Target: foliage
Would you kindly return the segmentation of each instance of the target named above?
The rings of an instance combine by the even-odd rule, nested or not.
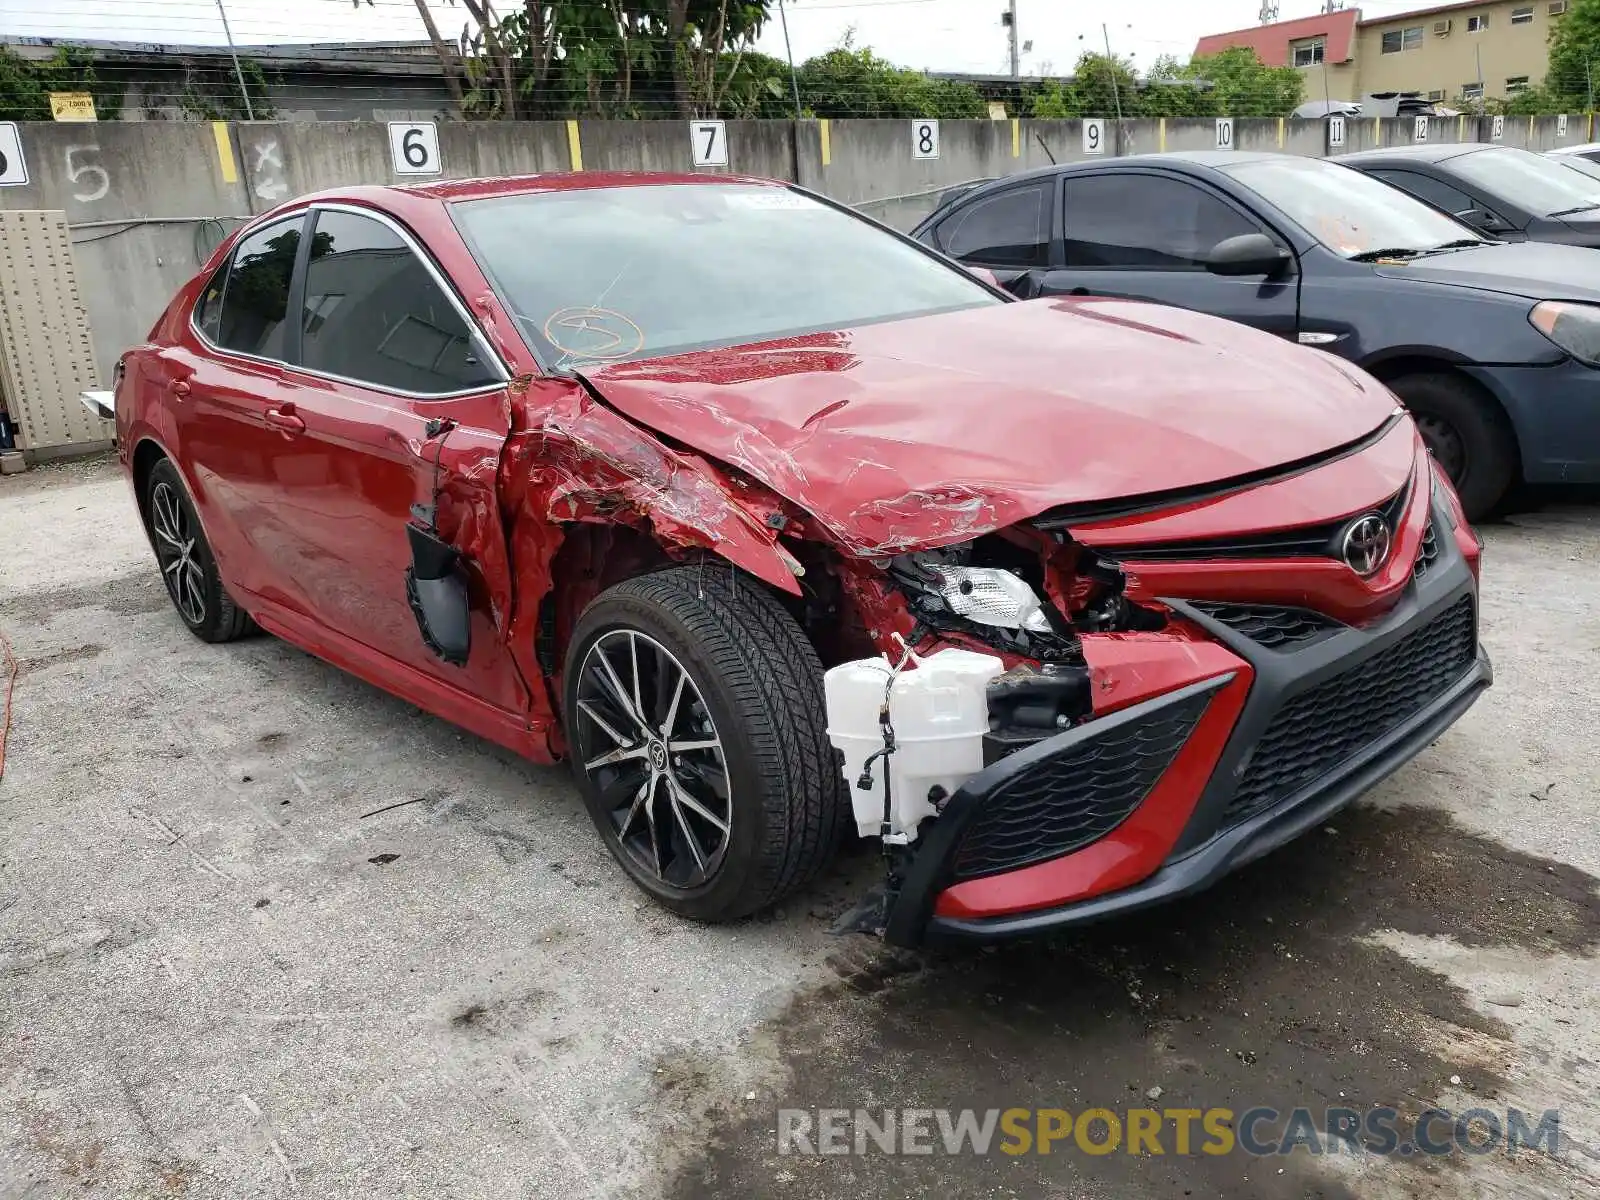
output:
[[[1080,57],[1070,82],[1051,81],[1037,90],[1031,98],[1031,116],[1043,118],[1111,117],[1120,111],[1123,117],[1287,116],[1300,103],[1304,80],[1295,68],[1263,66],[1253,49],[1239,47],[1179,65],[1170,55],[1158,59],[1143,82],[1136,77],[1131,61],[1088,51]]]
[[[269,81],[266,74],[256,61],[240,58],[239,67],[250,102],[247,108],[240,91],[237,78],[231,68],[221,77],[211,67],[198,72],[186,70],[184,86],[176,99],[186,115],[198,120],[244,120],[251,116],[256,120],[269,120],[275,118],[276,110],[268,96]]]
[[[1553,22],[1549,40],[1549,60],[1544,85],[1539,91],[1550,105],[1544,112],[1592,110],[1600,73],[1600,0],[1570,0],[1566,14]]]
[[[848,43],[804,63],[797,71],[803,108],[812,116],[824,117],[909,118],[926,117],[944,119],[981,118],[987,115],[987,106],[975,87],[956,81],[934,79],[916,71],[897,68],[874,55],[869,49],[853,50]]]
[[[25,59],[0,46],[0,120],[53,120],[49,99],[49,92],[89,92],[94,98],[97,116],[103,120],[115,120],[121,116],[123,89],[120,84],[100,78],[95,71],[92,53],[80,48],[61,48],[51,59],[40,61]]]

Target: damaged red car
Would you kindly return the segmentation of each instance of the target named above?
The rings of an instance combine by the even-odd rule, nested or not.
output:
[[[631,879],[672,911],[711,922],[741,918],[804,886],[852,834],[882,840],[886,881],[862,920],[898,943],[1036,932],[1184,896],[1315,825],[1424,749],[1490,684],[1477,633],[1478,541],[1402,406],[1374,379],[1335,358],[1196,312],[1090,297],[1017,302],[931,251],[817,196],[768,180],[580,174],[343,190],[304,197],[259,218],[228,241],[118,367],[113,399],[121,455],[176,613],[199,638],[220,643],[259,627],[532,761],[569,759],[599,834]]]

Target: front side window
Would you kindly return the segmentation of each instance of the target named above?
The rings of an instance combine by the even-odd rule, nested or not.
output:
[[[1195,185],[1175,178],[1129,172],[1067,178],[1065,198],[1065,263],[1069,267],[1162,270],[1202,270],[1216,243],[1237,235],[1260,232],[1256,224]]]
[[[1465,193],[1444,183],[1413,171],[1395,170],[1380,170],[1372,172],[1376,177],[1399,188],[1444,211],[1457,216],[1478,207],[1472,199]]]
[[[299,247],[304,214],[257,231],[242,239],[234,250],[215,323],[215,341],[224,348],[259,357],[281,359],[284,355],[284,326],[291,280]],[[201,329],[205,329],[208,314],[201,312]]]
[[[1376,179],[1357,170],[1319,159],[1282,156],[1221,168],[1228,175],[1288,217],[1332,251],[1346,258],[1376,250],[1405,249],[1429,249],[1448,243],[1481,238],[1475,231]]]
[[[1006,303],[969,274],[864,219],[787,188],[764,185],[697,183],[561,189],[456,202],[451,208],[457,227],[532,348],[556,371],[587,363],[637,360]]]
[[[939,241],[948,255],[981,265],[1032,267],[1045,265],[1048,242],[1048,197],[1052,189],[1041,183],[1011,189],[977,200],[946,219],[939,227]]]
[[[307,369],[402,392],[426,395],[451,393],[491,384],[499,378],[457,309],[412,248],[391,227],[375,219],[342,211],[318,211],[306,274],[302,322],[301,364]]]

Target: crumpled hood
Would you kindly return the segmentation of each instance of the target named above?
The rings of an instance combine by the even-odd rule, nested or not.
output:
[[[882,554],[961,541],[1063,505],[1103,501],[1213,483],[1314,456],[1359,439],[1379,427],[1397,407],[1391,393],[1362,373],[1328,356],[1214,317],[1153,305],[1092,298],[1007,304],[591,370],[585,376],[606,401],[637,422],[749,474],[807,511],[858,554]]]
[[[1378,273],[1384,276],[1466,287],[1525,297],[1531,300],[1555,299],[1594,302],[1600,301],[1600,251],[1581,246],[1532,241],[1489,245],[1423,257],[1410,262],[1380,267]]]

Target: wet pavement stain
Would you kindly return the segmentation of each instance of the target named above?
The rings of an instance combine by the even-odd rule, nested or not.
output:
[[[660,1095],[666,1110],[701,1108],[703,1119],[670,1126],[695,1129],[695,1145],[670,1147],[676,1168],[662,1193],[672,1199],[937,1196],[1334,1198],[1358,1195],[1342,1174],[1303,1157],[1175,1156],[1171,1122],[1163,1126],[1164,1157],[1088,1156],[1061,1142],[1050,1156],[950,1155],[807,1157],[777,1154],[778,1108],[1111,1108],[1308,1108],[1394,1106],[1403,1142],[1417,1113],[1435,1102],[1453,1074],[1465,1077],[1483,1108],[1499,1105],[1508,1030],[1445,979],[1366,937],[1383,930],[1452,938],[1467,946],[1518,946],[1537,953],[1590,954],[1600,945],[1600,903],[1594,879],[1571,867],[1521,854],[1463,829],[1438,810],[1359,808],[1186,902],[1047,940],[906,956],[859,938],[844,942],[829,960],[839,980],[797,999],[764,1029],[789,1080],[750,1104],[724,1096]],[[1391,1160],[1408,1173],[1407,1194],[1457,1196],[1467,1155]]]

